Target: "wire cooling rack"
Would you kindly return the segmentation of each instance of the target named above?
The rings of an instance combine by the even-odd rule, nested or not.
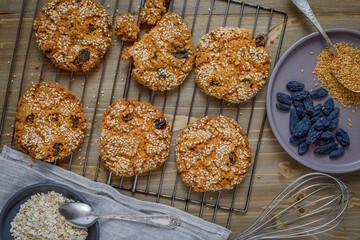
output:
[[[80,147],[69,157],[56,161],[55,164],[94,180],[106,183],[125,192],[145,194],[147,200],[161,202],[187,211],[191,208],[197,208],[199,216],[214,222],[218,211],[227,211],[227,220],[219,224],[229,227],[231,218],[234,212],[244,212],[248,210],[255,170],[266,119],[265,100],[265,88],[254,98],[246,103],[232,104],[207,96],[200,91],[193,81],[193,70],[183,85],[171,91],[159,92],[151,91],[137,83],[131,76],[132,64],[121,61],[122,51],[130,45],[113,36],[111,48],[102,61],[94,70],[88,73],[67,72],[54,67],[48,59],[40,53],[34,41],[31,23],[46,2],[45,0],[23,0],[21,9],[5,95],[2,96],[3,104],[0,126],[1,146],[6,144],[16,148],[13,139],[13,128],[16,111],[16,104],[26,88],[34,83],[45,81],[56,81],[69,89],[81,99],[88,122],[85,138]],[[194,192],[181,181],[176,170],[174,147],[176,138],[184,127],[195,119],[208,115],[215,116],[220,114],[227,115],[237,121],[247,133],[253,153],[253,163],[244,182],[232,190],[202,193]],[[172,146],[168,159],[159,169],[130,178],[118,177],[111,174],[104,168],[99,157],[101,120],[102,114],[108,106],[120,98],[130,98],[149,102],[163,111],[169,120],[173,133]],[[272,57],[272,67],[278,62],[287,21],[287,13],[275,9],[235,0],[224,1],[220,0],[203,1],[197,0],[170,0],[168,9],[184,18],[192,33],[194,44],[207,32],[222,26],[235,26],[252,29],[253,35],[266,34],[265,41]],[[101,0],[114,24],[117,15],[129,12],[139,17],[144,1]],[[149,28],[141,26],[142,33],[149,31]]]

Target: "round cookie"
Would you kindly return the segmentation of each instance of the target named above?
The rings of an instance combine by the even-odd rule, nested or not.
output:
[[[202,37],[197,45],[197,56],[195,61],[196,65],[195,72],[195,81],[202,91],[209,95],[235,103],[240,103],[248,100],[256,95],[264,84],[268,75],[270,64],[270,53],[263,45],[263,35],[251,40],[252,31],[233,27],[221,27],[210,32]]]
[[[100,155],[104,165],[108,169],[113,173],[120,176],[130,176],[137,175],[155,169],[162,164],[167,159],[171,144],[171,133],[169,123],[167,119],[160,110],[148,103],[135,100],[120,99],[107,108],[103,116],[102,125]]]
[[[184,21],[175,13],[167,12],[157,24],[148,34],[144,34],[139,42],[137,42],[131,47],[125,49],[123,53],[123,60],[130,60],[133,64],[132,74],[138,82],[152,90],[159,90],[163,91],[172,89],[182,84],[188,74],[191,70],[195,56],[191,34]]]
[[[86,126],[86,120],[80,100],[76,98],[72,92],[58,84],[54,82],[42,82],[44,83],[35,84],[26,89],[19,102],[16,115],[15,130],[15,135],[14,137],[18,147],[25,153],[29,154],[32,158],[52,162],[57,159],[65,157],[71,154],[79,145],[83,139]]]
[[[244,179],[247,171],[252,161],[250,145],[244,131],[234,120],[220,115],[216,117],[204,117],[196,121],[185,127],[177,139],[176,146],[176,155],[177,167],[181,177],[184,182],[195,190],[203,192],[211,190],[215,191],[225,189],[232,189]]]
[[[107,51],[111,43],[112,29],[111,23],[104,8],[94,0],[50,0],[43,8],[33,23],[34,37],[39,48],[52,62],[56,66],[65,70],[72,71],[81,71],[86,72],[99,63],[101,59]]]

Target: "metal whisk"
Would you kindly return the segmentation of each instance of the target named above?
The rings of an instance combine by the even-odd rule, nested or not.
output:
[[[321,173],[310,173],[300,177],[294,181],[281,192],[275,198],[265,209],[255,222],[244,231],[233,238],[234,240],[247,239],[273,239],[303,237],[318,234],[328,231],[336,227],[344,218],[349,201],[349,197],[348,186],[340,180],[327,174]]]

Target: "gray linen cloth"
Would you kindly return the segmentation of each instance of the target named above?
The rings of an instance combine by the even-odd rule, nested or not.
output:
[[[100,240],[106,240],[129,239],[162,239],[171,240],[204,239],[208,240],[215,239],[227,239],[231,231],[216,224],[205,221],[197,217],[172,207],[166,205],[143,201],[139,200],[120,194],[117,190],[106,184],[92,181],[86,178],[54,165],[37,160],[31,168],[28,164],[33,162],[29,156],[5,146],[4,145],[0,158],[0,210],[4,206],[6,202],[14,193],[27,186],[34,184],[45,182],[55,182],[66,185],[78,191],[90,202],[96,213],[103,214],[124,214],[141,215],[145,212],[156,212],[175,215],[182,220],[182,225],[173,230],[155,227],[146,224],[129,222],[117,220],[111,221],[107,220],[103,221],[100,220]]]

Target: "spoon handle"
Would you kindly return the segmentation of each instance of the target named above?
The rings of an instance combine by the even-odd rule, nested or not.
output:
[[[336,52],[332,42],[324,30],[321,26],[319,22],[315,16],[310,6],[307,1],[308,0],[292,0],[292,1],[304,14],[311,22],[317,29],[320,33],[325,39],[333,52],[335,54]]]
[[[160,227],[162,227],[170,229],[174,229],[179,226],[180,226],[182,222],[178,217],[170,215],[160,215],[140,216],[120,215],[106,215],[104,216],[98,216],[98,218],[115,219],[130,221],[139,222],[148,224]]]

